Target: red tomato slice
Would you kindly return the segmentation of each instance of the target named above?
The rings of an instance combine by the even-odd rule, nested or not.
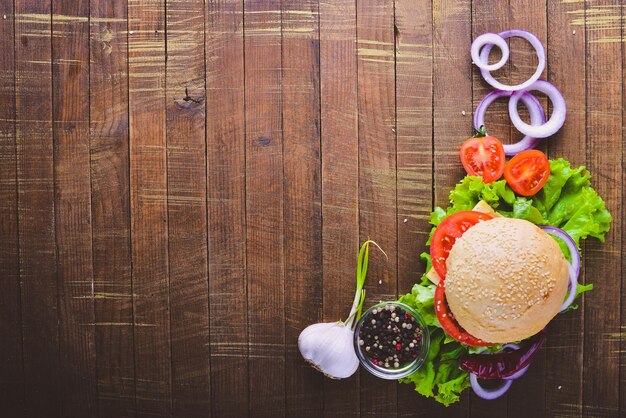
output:
[[[470,138],[461,146],[460,153],[461,161],[468,175],[481,176],[485,183],[491,183],[497,180],[502,176],[505,166],[505,155],[503,145],[497,138],[490,136],[484,136]]]
[[[437,286],[434,297],[435,311],[438,319],[445,332],[461,343],[472,346],[487,346],[492,344],[471,335],[461,327],[455,319],[448,306],[445,295],[445,289],[443,281],[442,279]]]
[[[437,227],[432,237],[430,252],[433,267],[439,276],[442,282],[445,279],[447,271],[446,266],[446,261],[451,250],[456,240],[468,229],[476,224],[480,221],[488,220],[494,218],[490,215],[485,213],[474,211],[460,211],[449,216],[442,221]]]
[[[519,153],[510,160],[505,167],[504,176],[511,189],[521,196],[531,196],[537,193],[546,183],[550,174],[550,167],[548,159],[544,153],[538,150],[528,150]]]

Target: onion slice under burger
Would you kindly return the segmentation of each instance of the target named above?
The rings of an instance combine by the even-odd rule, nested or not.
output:
[[[565,242],[570,254],[571,263],[578,278],[580,271],[580,253],[576,244],[575,240],[566,232],[560,228],[548,225],[541,225],[538,227],[545,232],[558,238]]]
[[[510,376],[502,379],[502,383],[498,386],[491,389],[487,389],[480,385],[477,374],[470,373],[470,381],[472,388],[476,395],[484,399],[491,400],[498,398],[508,391],[511,386],[513,381],[524,375],[530,367],[530,363],[526,366]],[[504,345],[503,349],[519,350],[520,346],[518,344],[510,343]]]
[[[539,227],[547,233],[559,238],[565,242],[569,251],[572,262],[568,263],[569,277],[570,281],[568,287],[569,293],[559,312],[562,312],[568,308],[573,302],[575,298],[578,283],[578,279],[580,272],[580,254],[577,245],[572,237],[560,228],[552,226],[543,225]]]
[[[529,32],[521,30],[508,30],[498,34],[501,38],[506,39],[512,37],[520,37],[530,42],[536,53],[538,58],[538,64],[534,74],[524,82],[514,86],[506,85],[496,80],[491,74],[489,70],[480,69],[482,75],[486,82],[490,84],[494,88],[507,91],[516,91],[524,89],[528,87],[537,81],[545,68],[546,60],[546,55],[545,50],[540,40],[533,34]],[[480,53],[480,60],[481,64],[488,63],[489,53],[495,44],[486,44],[482,49]]]
[[[485,113],[489,106],[497,99],[503,97],[510,97],[514,93],[510,91],[493,90],[484,97],[478,105],[474,114],[473,122],[475,130],[480,130],[485,124]],[[545,124],[545,116],[543,108],[538,99],[528,92],[522,92],[521,99],[522,103],[527,107],[530,117],[531,125],[541,125]],[[541,140],[527,135],[515,144],[503,144],[505,155],[512,156],[526,150],[534,148]]]
[[[489,389],[482,387],[478,381],[478,377],[474,374],[470,372],[470,380],[471,386],[475,394],[481,398],[488,400],[493,400],[498,398],[503,395],[508,391],[511,386],[513,382],[512,380],[502,380],[501,384],[495,388]]]

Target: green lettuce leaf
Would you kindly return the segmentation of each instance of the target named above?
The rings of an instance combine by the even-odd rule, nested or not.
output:
[[[532,198],[533,205],[539,210],[548,225],[557,226],[569,234],[579,244],[580,240],[591,236],[603,241],[605,233],[609,230],[612,217],[606,208],[603,200],[591,186],[589,173],[583,166],[573,169],[567,161],[561,158],[556,160],[550,160],[551,174],[546,184],[539,193]]]
[[[429,354],[422,367],[410,375],[399,381],[403,383],[411,383],[415,385],[415,390],[424,397],[432,397],[446,406],[458,401],[461,393],[469,387],[469,374],[458,366],[461,356],[467,353],[467,348],[455,341],[445,344],[446,335],[442,329],[428,327],[431,334],[431,340]]]

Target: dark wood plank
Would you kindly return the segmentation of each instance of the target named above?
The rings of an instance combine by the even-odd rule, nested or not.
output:
[[[208,2],[206,16],[206,108],[207,174],[209,260],[211,380],[211,396],[212,412],[214,416],[244,417],[248,415],[248,376],[246,258],[246,189],[245,156],[243,6],[243,1],[233,0],[226,2]]]
[[[361,241],[371,238],[389,253],[388,261],[376,251],[372,252],[368,274],[370,280],[367,289],[367,306],[382,300],[395,300],[397,292],[397,255],[395,251],[397,242],[396,201],[396,159],[395,120],[394,1],[366,1],[357,3],[357,53],[359,121],[359,216]],[[363,370],[361,376],[361,414],[368,416],[395,415],[397,410],[396,382],[379,380]]]
[[[282,3],[282,34],[283,76],[282,80],[284,173],[284,215],[285,275],[290,279],[285,281],[286,401],[286,416],[319,417],[323,414],[323,376],[303,361],[297,348],[298,335],[305,327],[322,319],[322,248],[320,132],[320,117],[319,16],[317,0],[287,0]]]
[[[94,314],[90,166],[89,105],[89,1],[52,0],[52,85],[54,158],[55,176],[54,180],[56,239],[58,258],[58,281],[60,368],[59,384],[63,389],[61,393],[61,416],[98,416],[98,406],[96,380],[96,358]]]
[[[508,403],[509,417],[545,416],[545,375],[547,367],[546,362],[545,350],[542,350],[539,355],[534,358],[532,366],[526,375],[512,386],[508,394]],[[522,28],[529,31],[537,36],[546,50],[550,49],[547,43],[547,17],[546,2],[537,0],[510,0],[510,8],[509,23],[511,28]],[[535,51],[526,40],[519,38],[512,38],[509,43],[511,51],[510,58],[510,83],[517,84],[525,80],[534,73],[538,62]],[[537,92],[537,97],[547,111],[547,99]],[[547,145],[544,140],[537,148],[547,153]],[[510,132],[517,135],[517,131],[512,127]],[[546,70],[540,78],[546,79]]]
[[[60,389],[56,382],[59,371],[58,301],[57,284],[57,255],[55,239],[54,204],[54,173],[52,127],[51,13],[50,1],[20,0],[15,2],[16,20],[15,30],[16,42],[15,60],[16,66],[16,106],[17,118],[16,127],[18,186],[18,206],[20,249],[20,269],[22,308],[23,348],[26,397],[25,402],[26,416],[59,416]]]
[[[469,54],[471,43],[471,1],[465,0],[455,2],[437,1],[433,3],[433,31],[434,43],[433,47],[434,73],[433,82],[434,102],[433,118],[434,134],[434,205],[447,206],[449,192],[466,173],[459,162],[458,149],[470,132],[471,124],[468,119],[472,109],[472,83],[469,76],[472,70]],[[433,406],[432,416],[459,417],[469,416],[469,407],[470,391],[466,391],[459,402],[445,408],[439,404]]]
[[[168,217],[167,202],[168,194],[166,144],[165,71],[165,1],[130,0],[128,4],[130,137],[131,219],[134,321],[136,406],[138,416],[168,416],[171,411],[171,376],[168,241]]]
[[[413,284],[419,280],[425,268],[419,260],[418,254],[426,249],[425,245],[430,229],[428,222],[432,208],[432,120],[433,80],[432,43],[433,39],[432,26],[432,3],[403,0],[395,0],[396,92],[397,181],[397,209],[398,241],[397,245],[398,269],[398,293],[403,294],[411,291]],[[417,410],[428,414],[432,408],[434,401],[423,397],[414,391],[414,385],[398,385],[398,416],[413,416]]]
[[[626,49],[626,8],[623,3],[621,12],[622,18],[621,24],[622,28],[622,104],[622,185],[626,180],[626,166],[624,163],[624,156],[626,152],[626,131],[624,128],[626,124],[626,109],[623,107],[626,102]],[[621,337],[620,344],[620,367],[619,398],[620,402],[619,407],[619,411],[621,415],[626,414],[626,370],[623,369],[626,365],[626,356],[624,353],[626,350],[625,341]],[[624,228],[626,225],[624,205],[626,205],[626,195],[622,189],[622,213],[617,216],[621,216],[622,228],[622,247],[621,251],[622,259],[622,292],[626,289],[626,282],[623,280],[626,279],[626,241],[624,238]],[[623,330],[626,325],[626,301],[622,293],[621,303],[621,319],[620,330]]]
[[[247,278],[249,355],[249,409],[253,415],[278,417],[285,414],[285,321],[284,284],[285,280],[283,200],[283,155],[281,86],[282,66],[281,3],[275,0],[245,1],[244,25],[245,47],[246,165]]]
[[[509,21],[509,1],[492,1],[488,2],[472,2],[472,40],[486,32],[499,33],[512,27]],[[493,103],[489,108],[484,122],[489,133],[501,139],[503,143],[509,143],[516,142],[520,137],[518,132],[512,129],[508,112],[508,101],[503,99]],[[488,418],[493,417],[507,417],[507,395],[492,401],[486,401],[474,395],[470,388],[471,398],[470,402],[471,408],[470,412],[471,416]],[[493,88],[484,81],[480,71],[476,66],[472,64],[472,98],[473,106],[471,110],[465,112],[466,136],[471,136],[473,126],[472,115],[478,104]],[[511,59],[502,69],[492,73],[497,79],[504,83],[510,83],[511,78],[509,70]],[[498,48],[494,48],[494,53],[490,56],[499,58]],[[471,61],[469,48],[465,56]]]
[[[472,2],[472,34],[471,41],[482,34],[487,32],[496,33],[512,28],[509,17],[509,0],[504,1]],[[485,117],[485,124],[489,134],[495,136],[504,143],[514,143],[522,137],[512,126],[508,113],[508,101],[503,98],[490,105]],[[473,124],[472,116],[477,106],[487,93],[494,89],[485,82],[478,67],[471,65],[472,71],[472,98],[473,108],[465,113],[468,128],[467,133],[469,137],[472,132]],[[491,73],[496,79],[506,84],[510,83],[512,78],[510,68],[513,64],[511,58],[502,68]],[[500,58],[500,52],[498,48],[494,47],[491,54],[491,63]],[[466,56],[471,61],[470,51],[468,49]]]
[[[604,244],[592,239],[586,245],[586,270],[592,273],[598,285],[587,295],[584,314],[585,327],[583,385],[583,416],[606,417],[619,416],[620,307],[621,271],[623,260],[620,253],[622,243],[621,238],[620,208],[623,194],[622,171],[623,162],[622,137],[622,44],[614,40],[621,39],[621,1],[593,1],[586,3],[586,47],[587,135],[588,167],[593,176],[592,183],[616,219],[613,223]]]
[[[90,0],[90,88],[91,180],[94,292],[96,335],[97,384],[100,416],[132,416],[135,410],[133,317],[131,265],[128,124],[127,2],[112,2],[104,0]]]
[[[548,2],[548,28],[547,49],[549,66],[547,77],[563,94],[567,104],[567,120],[563,127],[547,144],[551,158],[564,157],[575,166],[586,164],[585,107],[586,98],[585,83],[585,52],[584,11],[581,3]],[[581,300],[577,311],[558,316],[550,323],[548,339],[546,345],[546,361],[547,365],[545,379],[545,416],[578,417],[582,416],[583,387],[582,382],[583,337],[584,333],[584,302]],[[579,281],[585,280],[584,260]],[[591,282],[599,282],[593,273],[587,280]],[[587,253],[583,245],[583,254]]]
[[[320,19],[320,59],[322,166],[322,212],[323,317],[324,321],[345,320],[349,313],[355,289],[354,277],[359,240],[358,207],[358,119],[356,59],[356,2],[349,0],[330,2],[321,1],[319,5]],[[360,407],[359,372],[352,377],[341,380],[324,379],[324,416],[359,416]],[[376,281],[370,280],[368,287]]]
[[[0,297],[0,341],[4,341],[0,346],[0,403],[8,416],[18,416],[23,413],[24,403],[24,379],[22,349],[22,333],[20,287],[17,178],[15,123],[16,116],[15,105],[14,15],[13,0],[2,0],[0,4],[0,14],[3,18],[0,22],[0,30],[3,34],[0,38],[0,102],[4,104],[0,107],[0,214],[0,237],[0,277],[2,277]]]
[[[167,1],[167,57],[166,76],[168,206],[171,346],[172,381],[172,415],[185,417],[206,416],[210,411],[209,318],[208,301],[207,252],[205,114],[204,0],[188,0],[184,1]]]

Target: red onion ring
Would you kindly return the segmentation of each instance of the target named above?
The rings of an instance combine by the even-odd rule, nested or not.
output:
[[[515,380],[519,378],[525,374],[528,370],[530,366],[530,362],[529,364],[515,373],[503,379],[504,380]],[[520,345],[513,343],[508,343],[503,345],[503,349],[509,349],[516,350],[520,349]]]
[[[515,380],[521,377],[527,372],[530,367],[530,364],[529,364],[515,373],[510,376],[503,379],[504,380]]]
[[[473,373],[470,373],[470,380],[471,386],[476,395],[484,399],[489,400],[496,399],[506,393],[512,385],[513,381],[523,376],[527,372],[531,365],[529,364],[512,375],[505,378],[501,379],[502,383],[498,387],[491,389],[486,389],[479,384],[477,375]],[[509,349],[516,350],[520,349],[519,344],[509,343],[504,345],[503,344],[503,349]]]
[[[481,386],[476,375],[470,372],[470,380],[471,386],[475,394],[481,398],[488,400],[493,400],[498,398],[507,392],[511,386],[513,382],[512,380],[502,380],[502,383],[498,387],[491,389],[487,389]]]
[[[580,253],[578,249],[577,245],[574,239],[567,233],[563,230],[557,227],[546,225],[542,225],[538,227],[545,232],[549,234],[559,238],[565,242],[570,253],[571,260],[572,260],[571,264],[574,270],[575,277],[578,278],[580,271]]]
[[[569,293],[559,311],[561,312],[568,308],[573,302],[575,298],[578,283],[578,279],[580,272],[580,254],[576,243],[572,237],[560,228],[552,226],[544,225],[539,227],[547,233],[559,238],[565,242],[569,251],[572,262],[568,263],[569,279],[569,283],[568,287]]]
[[[510,52],[508,44],[500,35],[492,33],[486,33],[477,37],[472,43],[470,52],[473,61],[476,66],[482,70],[490,71],[494,71],[504,66],[508,59]],[[486,45],[491,45],[490,50],[494,45],[500,48],[502,56],[498,62],[493,64],[488,64],[488,54],[486,60],[483,61],[479,53],[481,48]]]
[[[474,114],[473,122],[475,130],[479,130],[485,124],[485,114],[488,107],[497,99],[501,97],[509,97],[514,93],[510,91],[493,90],[484,97],[478,105]],[[541,125],[545,123],[545,114],[540,102],[531,94],[526,92],[522,92],[521,97],[521,101],[528,109],[532,125]],[[513,156],[522,151],[534,148],[541,140],[527,135],[515,144],[504,144],[504,150],[506,156]]]
[[[512,37],[520,37],[529,41],[535,50],[538,57],[538,65],[533,75],[523,83],[513,86],[506,85],[501,83],[494,78],[488,70],[481,69],[481,73],[486,82],[496,89],[508,91],[516,91],[527,88],[538,80],[545,68],[546,58],[545,50],[540,40],[533,34],[529,32],[520,30],[508,30],[498,34],[501,38],[506,39]],[[489,54],[494,44],[486,44],[484,48],[482,48],[480,55],[481,63],[488,62]]]
[[[546,138],[556,133],[563,125],[565,121],[566,111],[566,103],[561,93],[555,86],[548,82],[543,80],[538,80],[526,87],[526,91],[536,90],[545,93],[553,104],[553,110],[552,114],[547,122],[541,125],[530,125],[522,121],[517,110],[517,104],[523,93],[517,90],[511,97],[509,101],[509,115],[514,126],[523,134],[537,138]]]

